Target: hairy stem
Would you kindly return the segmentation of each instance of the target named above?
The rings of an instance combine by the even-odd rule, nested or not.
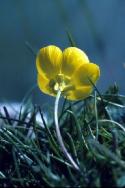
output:
[[[68,152],[65,146],[60,132],[58,118],[58,110],[59,100],[61,95],[61,91],[59,90],[56,97],[55,104],[54,113],[54,117],[56,129],[57,138],[63,153],[64,153],[65,157],[69,160],[72,165],[76,170],[80,170],[78,166],[71,156]]]

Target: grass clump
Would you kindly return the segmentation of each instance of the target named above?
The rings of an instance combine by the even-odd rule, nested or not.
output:
[[[61,151],[57,140],[53,118],[47,122],[42,109],[38,106],[34,106],[30,103],[24,104],[16,118],[10,116],[8,109],[4,107],[5,115],[0,114],[0,187],[21,187],[25,187],[36,186],[43,187],[47,186],[52,187],[60,186],[61,187],[99,187],[112,186],[125,187],[125,129],[125,96],[119,95],[117,87],[113,86],[103,95],[97,92],[86,99],[86,100],[73,103],[65,100],[61,111],[59,114],[59,122],[62,136],[66,147],[68,151],[79,166],[81,171],[74,170]],[[42,125],[37,120],[38,114],[41,119]]]

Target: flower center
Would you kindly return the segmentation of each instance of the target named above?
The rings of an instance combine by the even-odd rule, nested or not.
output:
[[[74,88],[75,87],[71,84],[70,79],[71,78],[62,74],[58,74],[55,78],[50,80],[49,86],[54,93],[55,93],[56,95],[59,90],[63,93],[70,90]]]

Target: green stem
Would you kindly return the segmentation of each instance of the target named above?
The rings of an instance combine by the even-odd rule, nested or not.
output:
[[[57,94],[55,102],[54,115],[55,124],[56,128],[56,132],[58,141],[63,153],[64,153],[65,156],[70,162],[75,169],[79,171],[80,170],[78,166],[75,162],[71,156],[68,152],[63,142],[63,140],[60,132],[58,118],[58,110],[59,100],[61,95],[61,91],[59,90]]]

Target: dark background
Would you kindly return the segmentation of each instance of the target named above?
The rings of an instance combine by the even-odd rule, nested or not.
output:
[[[97,86],[102,93],[111,85],[115,82],[119,85],[121,94],[125,94],[125,65],[124,67],[125,59],[125,0],[102,0],[104,1],[96,0],[0,0],[0,102],[7,101],[15,101],[20,102],[28,91],[36,84],[36,73],[35,58],[26,45],[27,43],[31,45],[36,52],[43,46],[51,44],[57,45],[63,49],[70,46],[67,35],[67,31],[70,32],[78,47],[85,51],[91,61],[101,66],[101,77],[97,85]],[[40,92],[37,86],[32,92],[33,102],[42,101],[48,101],[51,97],[46,96]]]

